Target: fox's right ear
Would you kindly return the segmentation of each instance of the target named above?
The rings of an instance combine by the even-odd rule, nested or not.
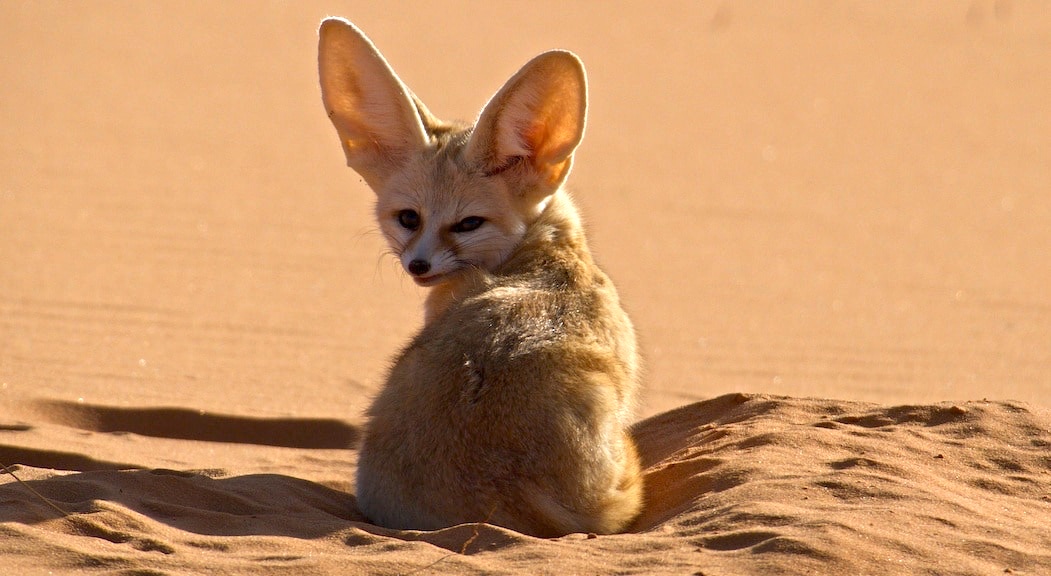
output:
[[[400,80],[370,40],[356,26],[341,18],[328,18],[321,22],[319,33],[318,63],[322,98],[326,111],[340,138],[349,166],[359,173],[374,190],[378,191],[388,176],[413,152],[427,145],[429,138],[421,117],[430,119],[430,114]]]

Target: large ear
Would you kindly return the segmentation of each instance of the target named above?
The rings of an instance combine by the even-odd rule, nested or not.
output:
[[[582,138],[585,126],[587,97],[587,82],[582,62],[573,54],[566,51],[551,51],[538,56],[529,62],[504,85],[484,108],[468,143],[466,153],[468,159],[487,174],[507,173],[521,175],[520,170],[526,170],[529,180],[524,191],[536,191],[545,196],[555,191],[568,175],[574,150]]]
[[[425,146],[429,138],[422,119],[434,119],[400,80],[370,40],[350,22],[340,18],[327,18],[321,24],[319,31],[318,63],[322,98],[327,113],[339,136],[347,158],[347,164],[360,173],[374,190],[378,190],[388,175],[411,153]]]

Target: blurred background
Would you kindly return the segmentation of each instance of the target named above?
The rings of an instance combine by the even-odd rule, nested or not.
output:
[[[568,185],[583,209],[596,257],[616,282],[639,331],[648,370],[640,416],[732,391],[903,403],[1007,397],[1048,406],[1051,382],[1051,16],[1045,3],[1014,0],[959,2],[560,2],[3,2],[0,6],[0,384],[6,398],[44,397],[122,405],[174,405],[255,415],[302,414],[357,419],[384,376],[388,360],[420,325],[422,294],[389,257],[371,219],[372,193],[345,164],[338,142],[322,108],[316,78],[316,26],[327,14],[347,17],[368,33],[404,81],[441,117],[472,120],[491,94],[530,57],[549,48],[578,52],[588,68],[591,97],[587,132]]]

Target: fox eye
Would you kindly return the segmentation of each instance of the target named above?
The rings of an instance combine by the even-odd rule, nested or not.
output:
[[[420,224],[420,216],[416,211],[409,209],[405,209],[397,212],[397,220],[402,227],[411,230],[416,230]]]
[[[452,226],[452,231],[459,233],[472,231],[477,229],[485,223],[485,219],[478,216],[468,216]]]

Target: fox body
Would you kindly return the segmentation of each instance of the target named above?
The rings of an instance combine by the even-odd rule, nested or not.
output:
[[[386,239],[410,276],[420,285],[430,287],[423,328],[395,360],[384,387],[371,405],[359,456],[356,497],[363,513],[376,524],[398,529],[436,529],[462,523],[484,521],[547,538],[574,532],[610,533],[625,530],[642,508],[642,478],[635,448],[628,431],[639,373],[634,330],[611,281],[593,262],[576,208],[562,187],[584,129],[587,93],[583,66],[573,53],[549,51],[528,62],[486,105],[474,126],[437,120],[402,83],[366,36],[346,20],[330,18],[321,23],[319,65],[323,102],[341,140],[348,162],[377,194],[376,217]]]

